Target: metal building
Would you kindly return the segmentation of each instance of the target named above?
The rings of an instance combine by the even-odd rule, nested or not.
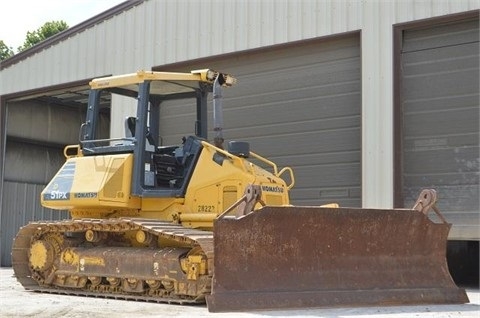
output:
[[[291,198],[294,204],[315,205],[335,201],[342,205],[386,208],[410,206],[424,186],[437,188],[440,198],[439,207],[453,226],[449,239],[463,242],[480,241],[479,199],[479,2],[474,0],[424,1],[407,0],[401,1],[314,0],[296,1],[133,0],[125,2],[0,63],[0,148],[2,152],[0,167],[0,261],[2,266],[9,265],[11,241],[18,228],[30,220],[66,218],[66,212],[48,211],[39,206],[39,192],[63,161],[62,148],[67,144],[77,142],[78,131],[86,108],[88,83],[91,78],[111,74],[130,73],[140,69],[182,71],[207,67],[232,73],[239,79],[238,85],[225,93],[225,138],[249,141],[254,150],[280,164],[293,166],[297,181]],[[162,140],[166,144],[179,142],[182,136],[193,133],[193,109],[185,109],[170,105],[162,108]],[[104,134],[115,137],[123,135],[123,119],[129,112],[129,106],[114,98],[111,102],[114,107],[104,109]]]

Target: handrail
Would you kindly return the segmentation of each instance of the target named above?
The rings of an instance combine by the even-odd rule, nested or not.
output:
[[[280,177],[284,172],[288,171],[290,174],[290,178],[291,182],[287,187],[288,190],[292,189],[295,183],[295,180],[292,168],[290,167],[284,167],[278,174],[277,176]]]
[[[272,166],[274,173],[275,176],[279,176],[278,171],[277,165],[273,162],[251,151],[250,152],[250,156],[251,156],[271,166]]]
[[[233,160],[238,161],[240,165],[241,166],[245,169],[243,162],[240,158],[228,152],[223,149],[217,147],[205,141],[202,141],[202,145],[205,147],[210,147],[214,149],[218,152]]]
[[[96,143],[116,141],[130,141],[134,143],[136,142],[136,138],[132,137],[122,137],[118,138],[111,138],[105,139],[87,140],[80,140],[80,142],[83,146],[83,144],[92,143]]]
[[[273,173],[276,177],[280,177],[284,172],[288,171],[290,175],[291,183],[286,187],[290,190],[294,186],[295,182],[293,171],[291,167],[285,167],[278,171],[277,165],[273,162],[251,151],[248,154],[252,157],[272,167]],[[211,144],[202,140],[202,144],[206,147],[210,147],[214,149],[218,152],[233,160],[237,161],[244,170],[245,167],[241,158]],[[250,162],[250,168],[253,169],[252,164]]]
[[[81,154],[80,147],[78,144],[76,145],[68,145],[64,147],[64,151],[63,153],[65,158],[68,159],[79,156]],[[73,154],[70,154],[69,151],[70,151],[73,150]]]

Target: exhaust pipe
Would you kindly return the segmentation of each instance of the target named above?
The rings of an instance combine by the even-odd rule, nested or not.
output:
[[[226,80],[223,74],[219,73],[214,82],[213,87],[213,110],[214,132],[214,146],[224,150],[223,145],[224,140],[223,135],[223,107],[222,103],[223,99],[221,85],[225,84]]]

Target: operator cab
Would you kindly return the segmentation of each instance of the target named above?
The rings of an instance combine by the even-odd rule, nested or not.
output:
[[[147,128],[146,138],[149,145],[145,147],[151,149],[149,154],[147,150],[147,162],[146,167],[151,167],[145,170],[145,187],[181,189],[193,170],[193,164],[196,160],[197,155],[201,146],[196,137],[192,136],[182,138],[182,144],[174,146],[155,146],[155,141]],[[136,117],[127,117],[125,121],[125,137],[135,137],[135,129]]]
[[[141,71],[131,74],[95,79],[90,82],[91,87],[88,104],[86,121],[81,128],[81,148],[84,156],[94,156],[132,153],[134,158],[132,184],[132,195],[147,197],[183,197],[202,147],[201,141],[207,138],[207,97],[220,77],[222,86],[232,86],[236,79],[228,75],[209,70],[201,70],[188,73],[170,73]],[[194,136],[190,136],[184,139],[180,145],[174,146],[161,146],[159,134],[160,130],[160,108],[163,102],[167,101],[192,99],[197,114],[194,129]],[[106,98],[104,94],[116,94],[130,98],[136,102],[136,115],[125,119],[125,136],[120,138],[96,139],[100,109],[105,103]]]
[[[182,146],[174,146],[158,147],[156,152],[152,156],[152,160],[153,168],[149,175],[152,175],[154,179],[148,185],[163,188],[180,189],[189,182],[189,178],[192,174],[202,146],[198,137],[190,136],[184,139]]]

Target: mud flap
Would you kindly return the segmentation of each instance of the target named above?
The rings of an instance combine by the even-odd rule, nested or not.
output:
[[[403,305],[410,304],[438,304],[465,303],[469,301],[465,291],[456,286],[449,273],[446,260],[446,246],[450,223],[433,223],[424,213],[414,210],[398,209],[392,210],[306,207],[267,207],[238,218],[228,216],[217,219],[214,226],[214,272],[211,295],[207,297],[208,311],[217,312],[318,307]]]

